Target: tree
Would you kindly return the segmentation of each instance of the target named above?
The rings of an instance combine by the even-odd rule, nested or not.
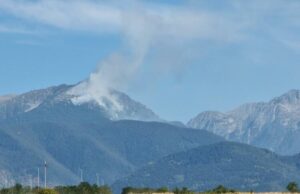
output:
[[[40,189],[38,192],[38,194],[57,194],[57,192],[55,190],[51,189]]]
[[[173,191],[174,193],[175,194],[190,194],[194,193],[194,192],[190,190],[186,187],[184,187],[180,189],[176,187]]]
[[[20,194],[22,190],[22,185],[18,183],[16,183],[13,189],[15,190],[13,191],[17,194]]]
[[[123,187],[122,194],[126,194],[130,193],[133,189],[132,187],[125,187],[124,189]]]
[[[112,194],[112,192],[109,186],[105,185],[104,186],[98,187],[98,192],[96,193],[103,194]]]
[[[93,193],[93,189],[91,185],[87,182],[82,182],[78,185],[78,189],[81,194],[91,194]]]
[[[180,189],[176,187],[173,191],[173,193],[178,194],[180,194]]]
[[[207,192],[214,193],[219,193],[217,194],[224,193],[235,193],[236,191],[232,189],[227,188],[222,185],[220,185],[218,186],[212,190],[211,190]]]
[[[293,193],[298,192],[298,186],[296,182],[291,182],[286,186],[288,187],[286,187],[289,192]]]
[[[162,187],[156,190],[158,193],[164,193],[169,192],[169,189],[166,187]]]

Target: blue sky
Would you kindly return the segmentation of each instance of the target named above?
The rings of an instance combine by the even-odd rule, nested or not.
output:
[[[0,0],[0,94],[19,93],[64,83],[73,84],[89,77],[91,72],[118,59],[114,68],[104,68],[107,76],[105,83],[127,93],[133,98],[145,104],[162,117],[171,120],[187,121],[201,111],[210,110],[227,111],[243,103],[259,101],[266,101],[291,89],[300,89],[300,11],[300,2],[291,0],[256,0],[244,1],[240,0],[216,1],[207,0],[167,1],[105,1],[69,1],[65,0],[33,1]]]

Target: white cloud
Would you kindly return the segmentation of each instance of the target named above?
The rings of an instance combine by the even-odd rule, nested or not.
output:
[[[122,89],[132,78],[144,62],[145,57],[151,48],[161,48],[162,44],[166,56],[172,56],[176,59],[171,58],[166,60],[157,59],[156,69],[160,66],[168,66],[168,69],[183,65],[185,65],[186,51],[190,44],[198,41],[207,40],[224,44],[237,43],[254,40],[258,34],[271,35],[276,34],[277,30],[283,28],[288,31],[291,26],[299,28],[300,15],[297,9],[300,5],[300,1],[267,0],[263,1],[259,0],[241,1],[233,0],[227,2],[227,8],[211,9],[192,4],[170,5],[134,0],[115,1],[51,0],[38,0],[34,1],[16,0],[0,0],[0,10],[31,23],[36,23],[72,31],[77,30],[98,33],[118,33],[123,37],[124,43],[122,49],[101,62],[96,72],[92,73],[88,82],[89,96],[101,101],[102,97],[109,97],[108,88]],[[179,61],[180,65],[174,65],[174,61]],[[286,39],[280,36],[273,36],[284,40]],[[275,41],[282,41],[275,38]]]
[[[12,25],[8,25],[0,24],[0,33],[9,33],[24,34],[34,34],[35,32],[26,28]]]
[[[155,28],[156,32],[162,35],[171,36],[190,39],[195,38],[209,38],[227,40],[231,40],[233,36],[239,37],[239,33],[240,27],[236,18],[227,17],[227,14],[212,13],[208,12],[190,9],[190,7],[183,7],[160,5],[151,5],[137,1],[121,1],[124,3],[109,2],[105,1],[82,1],[76,0],[72,1],[62,0],[18,1],[14,0],[0,0],[0,9],[1,9],[20,18],[60,28],[74,30],[84,30],[100,32],[121,32],[130,22],[135,27],[130,30],[139,30],[142,28]]]
[[[16,1],[0,0],[0,9],[1,9],[20,18],[41,23],[44,24],[66,29],[93,30],[105,30],[103,29],[98,29],[104,27],[115,27],[121,25],[116,23],[120,22],[119,11],[111,7],[100,4],[87,1],[72,1],[70,4],[70,1],[60,1],[56,0],[46,1]]]

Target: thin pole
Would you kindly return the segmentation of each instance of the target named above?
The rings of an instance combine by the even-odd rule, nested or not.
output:
[[[40,177],[39,166],[37,169],[38,174],[37,181],[37,187],[39,191],[40,183]]]
[[[32,191],[33,185],[32,175],[29,175],[30,183],[30,191],[31,189]]]
[[[5,188],[8,188],[8,184],[7,175],[5,178]]]
[[[44,187],[47,188],[47,164],[45,160],[44,171],[44,177],[45,175],[44,180]]]
[[[99,186],[99,175],[100,174],[96,173],[97,181],[97,186]]]
[[[83,171],[80,167],[80,181],[83,182]]]

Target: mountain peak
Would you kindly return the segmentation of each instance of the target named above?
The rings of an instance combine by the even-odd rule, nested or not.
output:
[[[18,114],[30,112],[44,106],[60,106],[62,102],[69,106],[80,107],[88,105],[89,109],[98,109],[103,112],[103,116],[112,120],[119,120],[126,119],[131,120],[154,121],[161,121],[161,119],[151,110],[144,105],[132,99],[124,93],[112,89],[106,90],[102,90],[101,86],[96,86],[90,87],[86,81],[84,81],[74,85],[62,85],[50,87],[43,89],[35,90],[22,94],[14,96],[6,96],[0,97],[0,118],[4,118],[16,116]]]
[[[68,90],[66,93],[66,95],[71,101],[75,106],[79,106],[83,104],[92,103],[98,107],[104,110],[107,114],[112,120],[118,120],[127,119],[131,120],[154,121],[161,121],[161,119],[151,110],[144,105],[130,98],[129,96],[122,92],[118,91],[114,89],[102,87],[101,85],[96,84],[92,84],[87,80],[82,82],[81,82]]]
[[[122,105],[119,101],[117,94],[112,89],[106,88],[101,87],[100,85],[96,86],[92,84],[88,80],[86,81],[81,82],[70,89],[67,93],[67,94],[71,96],[71,100],[73,104],[78,105],[84,104],[85,103],[94,102],[100,106],[107,110],[111,110],[113,112],[120,112],[122,111],[124,107]]]
[[[201,113],[196,117],[192,119],[188,124],[189,127],[208,130],[209,131],[222,136],[229,140],[234,141],[242,142],[269,149],[281,154],[291,154],[298,153],[300,149],[299,137],[300,127],[300,90],[290,90],[290,91],[280,96],[273,99],[268,102],[250,103],[242,105],[226,113],[208,112]]]
[[[300,90],[293,89],[282,95],[273,99],[271,102],[273,103],[288,104],[299,104],[300,102]]]

